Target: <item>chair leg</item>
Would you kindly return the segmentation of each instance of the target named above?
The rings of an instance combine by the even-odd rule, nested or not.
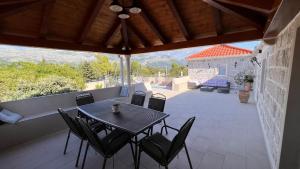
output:
[[[166,126],[166,122],[165,119],[163,120],[164,126]],[[166,134],[168,134],[167,127],[165,127]]]
[[[89,146],[89,144],[87,141],[86,148],[83,160],[81,169],[85,169],[84,168],[85,163],[88,150]]]
[[[136,165],[136,169],[139,169],[140,165],[141,152],[142,152],[140,149],[138,156],[137,164]]]
[[[168,169],[168,166],[165,166],[165,169]]]
[[[77,168],[79,160],[81,152],[83,141],[81,138],[80,146],[78,152],[78,153],[76,161],[76,165],[75,165]]]
[[[107,158],[104,158],[104,160],[103,164],[102,169],[105,169]]]
[[[134,162],[135,162],[135,158],[133,146],[131,141],[129,142],[132,154]]]
[[[70,128],[68,134],[67,138],[64,149],[64,154],[66,154],[68,144],[71,132]]]
[[[190,168],[191,169],[193,169],[192,165],[188,151],[188,150],[185,144],[184,145],[187,156]]]

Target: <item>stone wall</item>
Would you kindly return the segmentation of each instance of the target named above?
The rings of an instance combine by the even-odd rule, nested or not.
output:
[[[277,40],[274,45],[261,44],[256,51],[256,56],[261,64],[261,68],[257,66],[256,73],[256,80],[255,96],[257,103],[257,107],[264,132],[267,147],[272,168],[275,169],[279,169],[279,164],[282,142],[284,127],[288,96],[292,66],[294,47],[297,27],[300,25],[300,15],[298,15],[279,35]],[[259,48],[263,52],[258,53]]]
[[[188,61],[188,74],[189,76],[191,81],[197,81],[201,83],[203,83],[208,80],[214,78],[223,79],[227,79],[230,83],[231,81],[231,86],[232,88],[236,88],[237,86],[234,81],[234,76],[238,73],[245,70],[254,70],[254,66],[253,65],[250,61],[252,55],[246,55],[242,56],[239,56],[222,58],[218,57],[210,58],[197,59]],[[220,70],[224,72],[219,75],[220,68],[224,70]]]

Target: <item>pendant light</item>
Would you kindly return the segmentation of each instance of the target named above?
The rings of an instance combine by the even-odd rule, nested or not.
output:
[[[110,5],[109,7],[111,11],[116,12],[120,12],[124,9],[123,8],[118,2],[118,0],[113,0],[113,1]]]
[[[118,17],[121,19],[126,19],[130,18],[130,15],[128,14],[129,13],[124,10],[118,14]]]
[[[137,14],[141,12],[142,10],[139,5],[139,4],[137,0],[133,0],[133,3],[131,8],[130,6],[129,12],[135,14]]]

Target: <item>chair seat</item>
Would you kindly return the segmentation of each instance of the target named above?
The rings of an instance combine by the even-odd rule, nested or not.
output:
[[[167,154],[171,146],[172,142],[165,137],[158,133],[156,133],[151,136],[150,136],[146,139],[144,139],[141,143],[141,148],[144,152],[157,161],[161,163],[167,163],[168,159],[167,158]],[[154,143],[160,146],[164,154],[162,154],[162,152],[152,143]]]
[[[108,158],[110,157],[118,151],[130,141],[131,137],[129,134],[123,131],[117,129],[115,130],[114,130],[109,134],[105,137],[104,136],[103,140],[102,140],[105,147],[104,146],[105,150],[104,155],[108,157]]]

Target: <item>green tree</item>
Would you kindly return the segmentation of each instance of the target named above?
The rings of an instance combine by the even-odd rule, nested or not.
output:
[[[86,81],[89,81],[97,79],[98,77],[94,69],[93,68],[91,63],[87,62],[83,62],[81,66],[81,70],[84,78],[85,78]]]
[[[111,62],[110,62],[108,57],[106,56],[102,56],[98,54],[96,54],[96,60],[91,63],[91,65],[95,73],[98,78],[111,74],[114,70],[114,68]]]
[[[131,75],[137,76],[141,73],[142,65],[137,61],[132,61],[131,64]]]
[[[187,67],[180,65],[176,63],[173,63],[171,66],[171,68],[169,74],[171,77],[177,77],[181,76],[181,72],[183,75],[183,76],[187,75],[188,70]]]

